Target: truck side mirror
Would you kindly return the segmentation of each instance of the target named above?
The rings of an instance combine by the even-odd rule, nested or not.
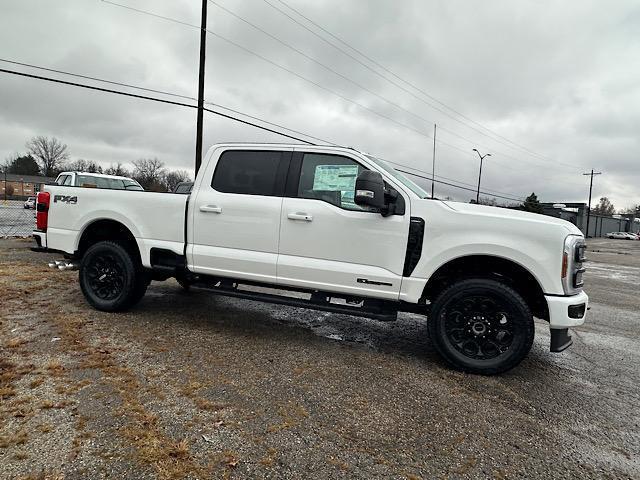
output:
[[[370,207],[382,210],[385,206],[385,198],[384,191],[385,187],[382,175],[378,172],[367,170],[363,170],[358,176],[355,183],[355,190],[354,201],[357,205]]]

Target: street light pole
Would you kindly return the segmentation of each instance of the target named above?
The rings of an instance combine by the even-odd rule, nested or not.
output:
[[[432,169],[432,175],[431,194],[431,198],[435,198],[434,194],[435,174],[435,166],[436,144],[436,129],[437,127],[435,123],[434,125],[433,147]]]
[[[590,176],[590,182],[589,195],[587,213],[587,219],[585,233],[585,238],[589,238],[589,231],[590,215],[592,195],[593,177],[595,175],[600,175],[602,172],[596,172],[592,169],[590,173],[582,173],[586,176]]]
[[[482,155],[480,153],[477,149],[474,148],[473,151],[475,151],[478,155],[480,159],[480,165],[478,183],[476,201],[477,205],[479,202],[480,187],[481,181],[481,177],[483,160],[486,156],[487,157],[492,155],[489,153]]]

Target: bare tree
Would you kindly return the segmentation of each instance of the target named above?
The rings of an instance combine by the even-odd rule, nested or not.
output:
[[[598,204],[592,209],[592,213],[602,215],[609,216],[615,214],[615,208],[609,199],[605,196],[600,198]]]
[[[167,191],[162,181],[165,174],[164,163],[156,158],[151,159],[139,159],[132,162],[134,166],[133,178],[138,181],[145,190],[160,191]]]
[[[36,136],[27,142],[26,146],[28,153],[34,157],[38,163],[42,174],[45,176],[53,176],[58,173],[59,169],[69,156],[67,145],[62,143],[54,137],[49,138],[44,136]]]
[[[67,170],[82,172],[93,173],[103,173],[103,168],[94,161],[90,160],[88,161],[84,159],[79,159],[65,165],[64,168]]]
[[[163,177],[163,183],[166,187],[167,191],[172,192],[178,184],[182,182],[186,182],[191,180],[189,173],[185,170],[175,170],[166,172]]]
[[[128,177],[131,175],[129,171],[125,168],[123,167],[122,163],[118,162],[115,166],[112,164],[106,169],[105,169],[104,173],[111,175],[122,176]]]

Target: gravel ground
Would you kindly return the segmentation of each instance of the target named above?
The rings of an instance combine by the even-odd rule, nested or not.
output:
[[[100,313],[86,306],[77,284],[77,272],[49,271],[45,262],[57,256],[32,253],[26,240],[0,240],[0,478],[409,478],[599,478],[640,478],[639,344],[640,328],[640,242],[590,240],[587,290],[593,302],[587,324],[574,332],[574,346],[560,354],[550,354],[548,327],[540,321],[532,353],[518,369],[498,377],[479,377],[451,371],[438,360],[427,334],[423,317],[402,314],[397,322],[388,323],[214,296],[204,291],[184,292],[175,282],[153,283],[143,301],[131,313],[115,314]]]

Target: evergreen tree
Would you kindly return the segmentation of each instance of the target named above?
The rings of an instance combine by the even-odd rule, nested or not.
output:
[[[539,213],[542,214],[544,210],[535,193],[536,192],[532,192],[532,194],[528,196],[523,204],[523,210],[535,213]]]

